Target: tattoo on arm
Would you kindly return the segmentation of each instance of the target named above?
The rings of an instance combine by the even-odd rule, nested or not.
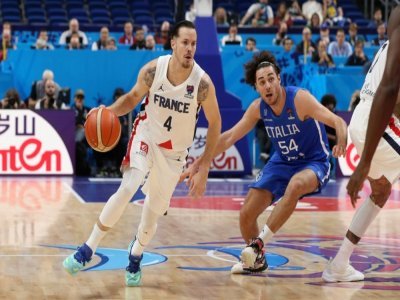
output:
[[[147,86],[150,87],[151,87],[152,84],[154,80],[156,69],[156,67],[151,67],[146,70],[145,77],[144,79]]]
[[[202,79],[201,79],[198,90],[197,101],[199,102],[203,102],[207,97],[209,88],[209,84],[206,80]]]

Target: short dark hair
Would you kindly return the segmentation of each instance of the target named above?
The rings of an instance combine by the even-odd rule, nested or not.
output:
[[[256,43],[256,42],[255,38],[251,37],[248,37],[246,40],[246,44],[250,41],[254,43],[255,45]]]
[[[328,94],[324,95],[321,99],[321,104],[324,106],[328,106],[329,104],[333,104],[334,107],[336,107],[337,101],[334,95],[330,94]]]
[[[179,37],[179,29],[183,27],[194,29],[196,30],[196,29],[195,25],[191,22],[186,20],[184,20],[175,24],[171,31],[171,38],[178,37]]]
[[[280,73],[280,69],[276,62],[275,58],[270,52],[266,51],[262,51],[258,53],[257,53],[253,56],[252,60],[247,63],[244,65],[245,69],[245,82],[250,85],[254,87],[255,87],[256,77],[256,71],[261,68],[271,66],[273,67],[277,75],[281,74]]]

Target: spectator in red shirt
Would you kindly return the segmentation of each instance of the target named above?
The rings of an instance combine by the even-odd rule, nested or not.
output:
[[[129,45],[133,45],[134,41],[133,30],[133,26],[132,22],[128,21],[124,24],[124,35],[119,38],[118,42],[121,44]]]

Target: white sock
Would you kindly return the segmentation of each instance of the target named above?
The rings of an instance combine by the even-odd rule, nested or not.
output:
[[[335,258],[333,259],[332,264],[336,266],[336,267],[340,269],[344,268],[349,264],[349,260],[352,253],[356,245],[351,242],[347,237],[345,237],[341,246]]]
[[[263,228],[258,237],[264,242],[264,246],[269,241],[274,234],[267,225],[266,223]]]
[[[92,232],[89,238],[86,242],[86,244],[90,247],[94,254],[98,246],[98,245],[104,236],[106,235],[107,231],[103,231],[98,227],[97,223],[96,223],[93,228]]]
[[[144,252],[145,246],[141,245],[137,237],[136,238],[136,239],[132,248],[131,253],[131,254],[135,256],[139,256]]]

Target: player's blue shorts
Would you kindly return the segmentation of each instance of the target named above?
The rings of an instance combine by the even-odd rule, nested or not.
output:
[[[316,175],[319,182],[319,186],[316,191],[307,195],[319,193],[329,180],[330,166],[329,161],[293,161],[289,162],[285,161],[272,161],[270,160],[259,173],[254,183],[250,184],[250,188],[262,189],[270,191],[274,195],[273,203],[280,199],[284,194],[290,180],[295,174],[303,170],[308,169],[312,170]]]

